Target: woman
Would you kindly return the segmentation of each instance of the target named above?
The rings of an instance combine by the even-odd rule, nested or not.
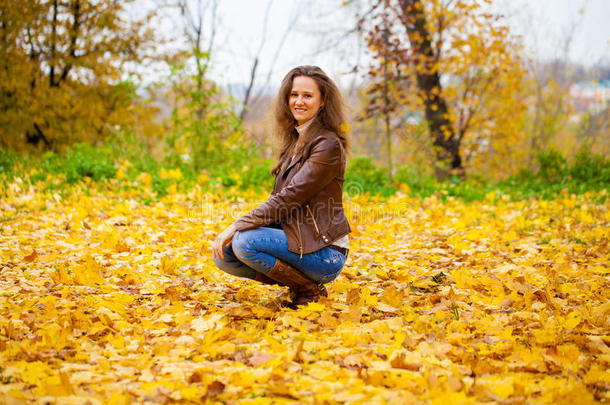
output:
[[[351,229],[342,206],[342,190],[349,141],[347,135],[341,128],[344,121],[343,102],[338,88],[320,68],[315,66],[301,66],[291,70],[282,81],[275,111],[277,129],[282,142],[280,157],[272,172],[275,177],[274,189],[267,201],[239,219],[218,235],[212,246],[213,259],[218,267],[227,273],[256,280],[268,284],[277,284],[289,287],[293,306],[308,304],[328,295],[324,285],[337,277],[344,265],[348,254],[348,235]]]

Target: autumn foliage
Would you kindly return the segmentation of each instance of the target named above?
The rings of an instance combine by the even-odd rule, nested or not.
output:
[[[381,114],[385,117],[387,137],[395,132],[409,138],[418,130],[406,118],[418,117],[428,135],[437,177],[443,179],[452,174],[463,175],[466,168],[479,170],[495,168],[499,165],[523,164],[513,147],[524,137],[523,124],[527,94],[522,87],[525,76],[524,63],[521,59],[519,45],[511,35],[507,25],[500,17],[489,10],[490,1],[392,0],[371,0],[371,11],[362,14],[359,29],[370,49],[373,61],[367,73],[370,81],[367,91],[366,118]]]
[[[329,297],[296,310],[280,307],[288,291],[229,276],[215,269],[208,249],[215,235],[238,215],[252,208],[261,197],[231,201],[196,187],[188,193],[172,193],[147,206],[138,196],[149,193],[149,180],[141,176],[138,187],[125,190],[113,179],[101,189],[77,187],[63,198],[17,181],[10,183],[1,202],[0,235],[0,400],[8,404],[50,400],[59,403],[273,403],[495,403],[504,404],[591,403],[608,399],[610,384],[607,371],[610,360],[608,278],[610,214],[605,191],[576,196],[565,192],[553,200],[512,201],[492,192],[482,201],[466,203],[450,198],[444,202],[435,197],[416,199],[399,194],[386,199],[361,195],[345,201],[352,228],[350,255],[342,275],[329,286]]]
[[[132,128],[142,131],[154,110],[143,104],[132,103],[135,93],[136,64],[142,64],[150,54],[155,38],[148,24],[152,13],[138,20],[128,17],[129,7],[133,7],[133,0],[119,2],[108,0],[97,1],[79,0],[68,1],[52,0],[0,0],[0,7],[0,115],[0,145],[3,149],[24,150],[32,146],[47,150],[56,150],[79,141],[94,143],[119,128]]]
[[[500,17],[489,12],[490,0],[365,0],[359,28],[374,61],[359,91],[366,111],[360,122],[351,122],[355,138],[363,128],[369,156],[382,144],[388,147],[387,163],[406,163],[392,171],[376,166],[369,157],[351,157],[345,176],[345,207],[352,229],[349,256],[342,274],[328,286],[329,296],[294,310],[282,306],[288,291],[229,276],[215,268],[209,244],[228,224],[266,199],[271,183],[271,147],[264,141],[251,142],[223,89],[206,76],[213,49],[202,51],[203,19],[193,26],[192,49],[175,48],[163,53],[153,15],[180,6],[184,18],[186,2],[161,2],[169,8],[149,11],[150,2],[133,0],[0,0],[0,231],[0,403],[115,404],[145,403],[304,404],[584,404],[610,401],[610,260],[609,161],[596,143],[604,150],[608,108],[573,124],[566,90],[552,80],[542,84],[526,72],[519,46]],[[147,90],[137,74],[153,58],[170,71]],[[408,160],[392,159],[395,145],[409,151]],[[561,131],[564,148],[556,151],[551,142]],[[387,140],[378,136],[381,116]]]

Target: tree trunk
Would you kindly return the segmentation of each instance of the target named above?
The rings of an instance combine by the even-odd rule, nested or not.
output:
[[[436,160],[435,174],[438,180],[444,180],[455,173],[462,178],[465,174],[460,155],[460,143],[452,124],[448,117],[448,106],[443,96],[439,73],[435,65],[438,59],[431,41],[431,35],[426,26],[426,16],[421,0],[400,0],[400,4],[402,13],[401,20],[407,31],[415,58],[414,62],[418,65],[416,76],[418,89],[425,106],[425,116],[433,142]]]
[[[392,143],[390,123],[390,105],[388,83],[388,62],[387,58],[384,58],[384,67],[383,65],[384,73],[384,79],[385,77],[383,94],[384,96],[384,109],[385,127],[385,131],[387,146],[388,174],[391,181],[393,178],[392,149]],[[385,29],[384,36],[384,46],[388,46],[388,33]]]
[[[51,30],[51,39],[49,67],[49,86],[52,87],[59,85],[55,81],[55,74],[56,54],[57,23],[58,4],[57,0],[53,1],[53,12]]]
[[[240,118],[243,122],[246,113],[250,96],[254,83],[256,76],[256,72],[258,64],[258,57],[256,57],[253,64],[251,71],[250,81],[246,91],[242,105],[242,109],[240,113]]]

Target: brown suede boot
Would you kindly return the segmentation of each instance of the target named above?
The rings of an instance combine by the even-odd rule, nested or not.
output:
[[[269,277],[263,273],[257,272],[256,277],[255,275],[255,280],[263,284],[284,286],[283,284]]]
[[[300,305],[305,305],[310,302],[315,302],[319,300],[320,296],[328,296],[327,292],[324,286],[313,281],[296,269],[287,263],[277,259],[275,265],[266,275],[268,277],[280,283],[289,287],[292,300],[293,307]]]

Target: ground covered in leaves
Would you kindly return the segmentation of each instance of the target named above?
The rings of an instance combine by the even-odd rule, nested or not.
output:
[[[251,198],[230,202],[220,196],[200,193],[173,194],[146,206],[140,190],[74,190],[63,197],[41,193],[17,183],[10,186],[0,204],[0,402],[103,403],[206,403],[249,404],[286,403],[459,404],[487,402],[504,404],[585,403],[610,400],[610,287],[608,279],[610,212],[604,194],[560,195],[553,201],[535,200],[516,202],[491,194],[482,202],[464,203],[455,200],[355,197],[347,202],[352,228],[349,259],[341,276],[329,285],[329,298],[297,310],[281,308],[287,291],[234,278],[218,271],[211,260],[210,243],[220,230],[257,203]]]

